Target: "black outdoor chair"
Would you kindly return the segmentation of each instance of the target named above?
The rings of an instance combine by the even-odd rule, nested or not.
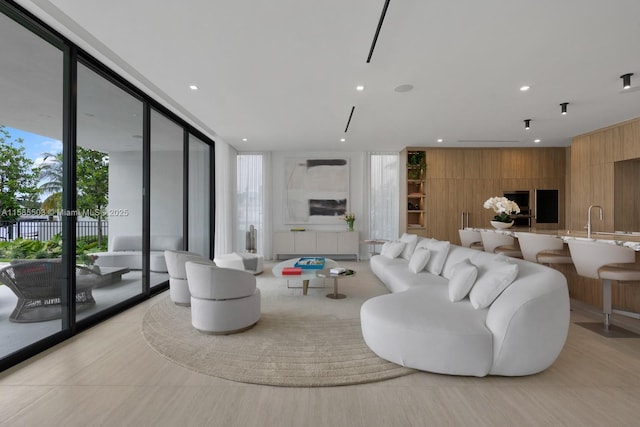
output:
[[[11,322],[35,322],[53,320],[61,317],[61,295],[63,284],[62,264],[59,259],[54,260],[16,260],[0,270],[0,282],[10,288],[18,298],[17,304],[10,317]],[[75,299],[76,311],[81,311],[96,305],[92,293],[93,284],[77,283]]]

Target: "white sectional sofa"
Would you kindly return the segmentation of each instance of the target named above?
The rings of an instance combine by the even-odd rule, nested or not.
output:
[[[568,333],[570,311],[568,291],[565,277],[557,271],[541,265],[428,239],[411,242],[412,238],[402,235],[405,241],[404,253],[396,257],[384,246],[381,255],[372,256],[370,263],[373,272],[392,293],[367,300],[361,308],[362,333],[367,344],[378,356],[403,366],[443,374],[474,376],[498,375],[515,376],[535,374],[548,368],[556,359],[563,347]],[[420,260],[427,252],[429,260],[423,270]],[[464,290],[472,285],[469,297]],[[463,298],[455,303],[452,298]]]
[[[114,236],[111,242],[110,251],[94,253],[99,257],[95,260],[95,264],[101,267],[127,267],[133,270],[142,270],[142,236],[122,235],[119,236]],[[150,236],[150,270],[154,272],[167,272],[167,268],[164,255],[164,250],[178,250],[182,249],[182,237],[176,236]]]

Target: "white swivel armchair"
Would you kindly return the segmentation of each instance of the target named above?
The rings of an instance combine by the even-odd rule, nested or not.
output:
[[[191,298],[191,307],[192,325],[201,332],[213,334],[228,334],[241,332],[250,328],[257,323],[260,317],[261,307],[260,291],[256,286],[256,279],[253,274],[240,270],[217,267],[210,261],[187,261],[186,266],[186,271]]]
[[[164,255],[168,273],[170,277],[169,279],[170,291],[170,298],[175,304],[189,307],[191,303],[190,299],[191,295],[188,286],[185,265],[186,262],[196,260],[203,260],[204,258],[200,255],[192,252],[171,250],[165,250]]]

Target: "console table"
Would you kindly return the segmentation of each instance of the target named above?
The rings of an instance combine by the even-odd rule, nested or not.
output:
[[[359,261],[359,232],[355,231],[346,231],[342,232],[332,231],[285,231],[281,232],[274,232],[273,239],[273,257],[278,260],[280,255],[293,255],[297,256],[308,255],[352,255]]]

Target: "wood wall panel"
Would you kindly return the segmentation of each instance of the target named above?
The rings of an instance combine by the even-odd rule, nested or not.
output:
[[[629,172],[629,179],[619,180],[617,186],[615,180],[615,162],[640,158],[640,118],[574,137],[570,149],[570,176],[567,181],[571,190],[567,197],[568,213],[567,228],[582,231],[587,222],[587,210],[590,205],[601,205],[604,210],[604,222],[592,219],[593,231],[615,232],[615,189],[621,185],[628,192],[630,187],[634,189],[638,187],[637,172]],[[598,307],[602,307],[602,287],[599,280],[589,279],[578,276],[571,265],[557,268],[565,273],[569,283],[569,289],[571,297]],[[640,312],[640,282],[631,282],[627,284],[613,284],[613,305],[629,311]]]
[[[493,212],[482,207],[485,200],[490,197],[503,195],[503,191],[545,189],[558,189],[560,200],[560,225],[564,226],[565,212],[564,214],[566,152],[565,148],[534,148],[520,149],[516,148],[502,149],[493,148],[477,149],[473,148],[465,149],[444,148],[442,149],[426,149],[427,173],[427,212],[426,217],[427,235],[440,239],[459,243],[459,237],[457,231],[461,225],[461,216],[463,212],[469,212],[469,225],[477,227],[486,226],[493,216]]]
[[[569,196],[570,215],[567,221],[567,228],[574,229],[580,229],[586,224],[587,210],[590,205],[601,205],[604,210],[605,220],[601,228],[595,228],[600,231],[613,232],[615,227],[614,222],[615,215],[614,196],[615,186],[614,179],[614,162],[619,161],[640,158],[640,118],[638,118],[573,138],[571,146],[571,190]]]

